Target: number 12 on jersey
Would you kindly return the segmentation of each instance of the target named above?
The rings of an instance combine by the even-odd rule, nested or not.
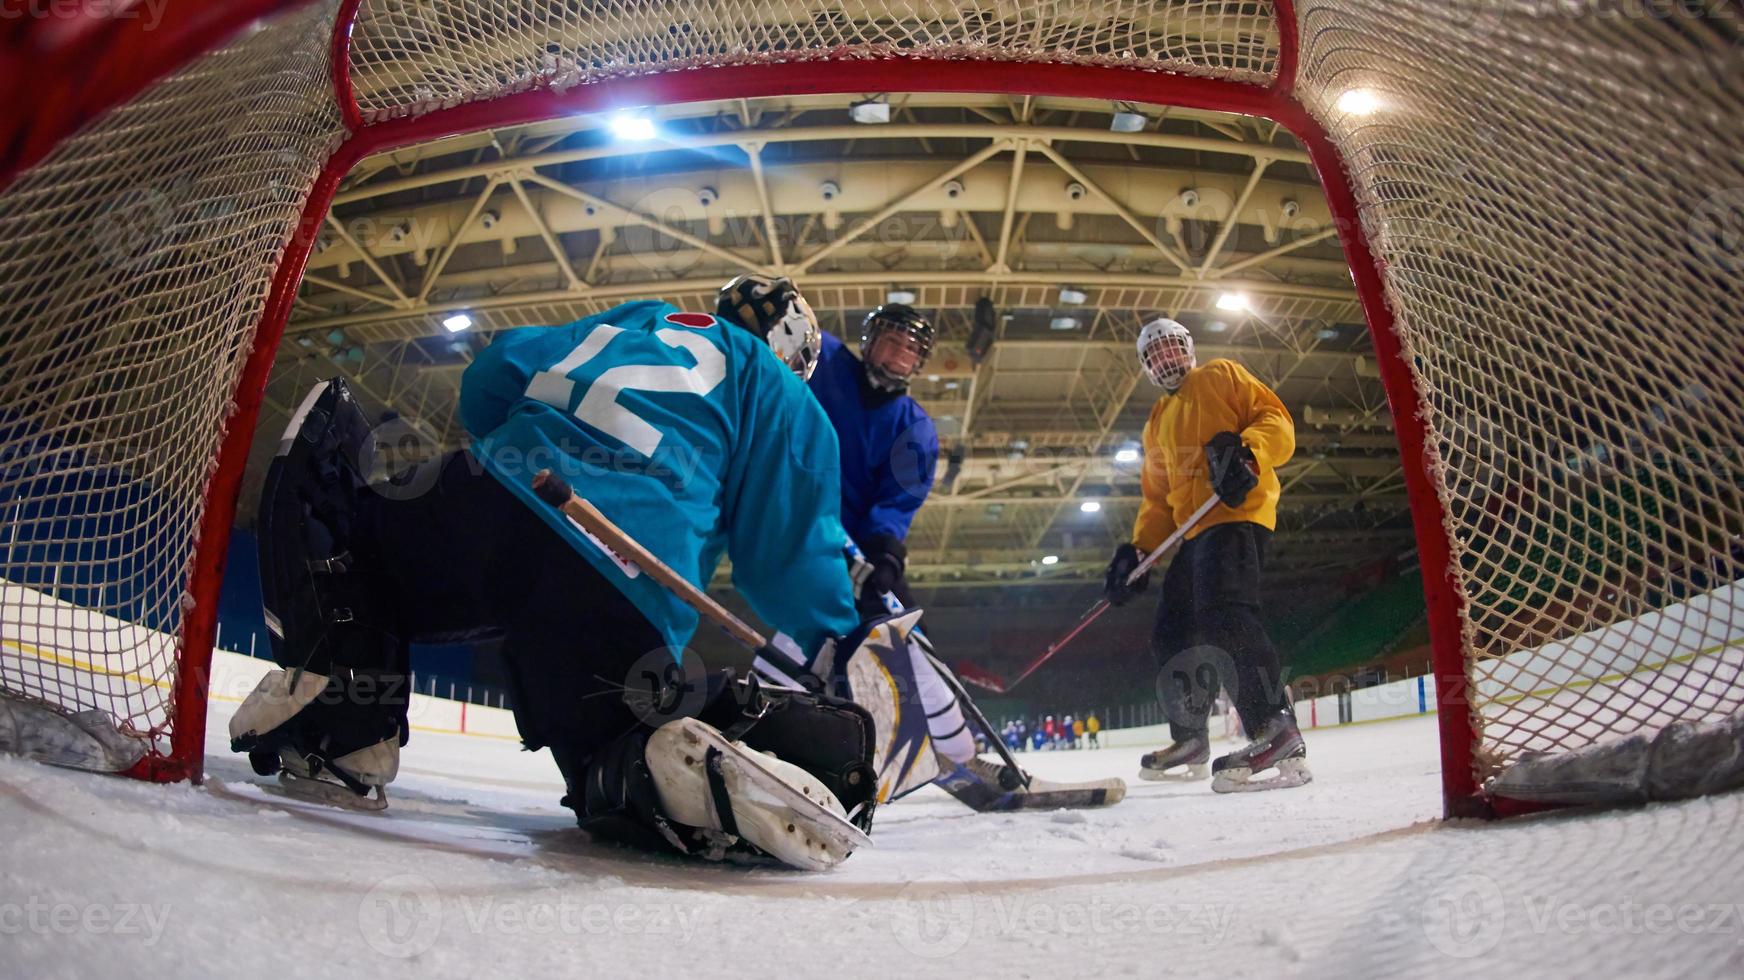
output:
[[[533,376],[525,391],[525,396],[563,410],[569,410],[578,382],[587,386],[572,414],[586,424],[617,439],[644,456],[652,456],[664,436],[659,429],[617,401],[620,393],[626,390],[707,395],[725,379],[725,355],[707,339],[694,331],[663,327],[652,335],[670,348],[687,350],[695,360],[695,365],[655,364],[619,364],[601,372],[590,382],[569,377],[599,355],[624,330],[608,324],[600,324],[562,360]]]

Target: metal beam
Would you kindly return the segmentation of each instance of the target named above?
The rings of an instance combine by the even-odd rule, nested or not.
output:
[[[972,169],[991,157],[1009,149],[1009,141],[1001,140],[981,150],[919,186],[902,195],[872,215],[860,221],[844,235],[825,245],[794,266],[795,273],[806,273],[819,261],[878,225],[882,221],[903,209],[908,203]]]
[[[1152,230],[1128,208],[1057,151],[1045,143],[1036,143],[1036,149],[1052,161],[1069,176],[1105,202],[1144,239],[1152,245],[1169,261],[1183,271],[1187,271],[1190,266],[1186,259],[1159,239]]]

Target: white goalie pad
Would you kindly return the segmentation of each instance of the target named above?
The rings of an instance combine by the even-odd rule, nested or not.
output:
[[[879,775],[878,802],[887,802],[933,781],[940,774],[928,727],[926,711],[909,648],[909,635],[920,616],[919,610],[884,621],[872,629],[848,660],[846,673],[854,701],[873,717],[877,738],[874,750],[874,767]]]

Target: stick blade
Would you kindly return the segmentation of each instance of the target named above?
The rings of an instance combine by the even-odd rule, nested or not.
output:
[[[1009,688],[1002,678],[986,669],[967,661],[959,661],[955,666],[955,673],[962,681],[999,694],[1007,693]]]

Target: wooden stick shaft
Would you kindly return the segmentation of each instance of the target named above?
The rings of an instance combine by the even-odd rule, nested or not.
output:
[[[544,469],[534,477],[533,486],[535,493],[597,538],[624,560],[632,564],[676,595],[679,599],[722,628],[736,640],[755,651],[767,645],[765,638],[697,587],[674,571],[577,493],[562,478]]]

